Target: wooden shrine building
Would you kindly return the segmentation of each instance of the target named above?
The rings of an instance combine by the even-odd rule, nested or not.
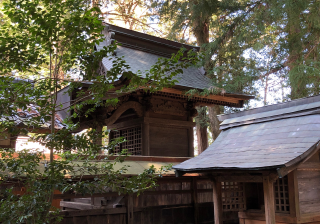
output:
[[[127,138],[127,142],[118,147],[116,152],[125,147],[132,155],[155,156],[186,157],[194,157],[193,136],[193,128],[195,124],[192,119],[197,115],[196,106],[223,105],[233,107],[242,107],[244,100],[252,99],[254,97],[248,95],[225,93],[224,95],[194,96],[190,98],[183,93],[193,88],[201,91],[211,87],[211,80],[205,76],[202,68],[189,67],[183,70],[183,74],[178,75],[173,78],[178,80],[177,84],[171,88],[165,88],[160,91],[151,93],[144,90],[139,90],[124,94],[118,95],[114,95],[114,90],[107,92],[105,98],[113,98],[118,97],[120,102],[115,106],[101,107],[96,110],[94,115],[87,118],[84,117],[80,119],[81,129],[89,128],[96,124],[103,126],[107,126],[109,130],[112,130],[110,138],[122,136]],[[140,70],[143,78],[148,69],[157,62],[160,57],[171,57],[171,54],[177,52],[182,46],[188,50],[199,50],[198,47],[191,46],[137,32],[112,25],[107,25],[103,33],[106,37],[105,41],[96,46],[97,50],[109,45],[114,40],[121,44],[115,51],[116,57],[122,57],[130,67],[129,71],[136,73]],[[66,108],[70,105],[67,103],[75,100],[74,96],[64,94],[68,89],[66,88],[58,93],[58,101],[62,103]],[[112,67],[112,56],[102,60],[100,71],[102,75]],[[115,85],[115,89],[125,85],[130,81],[121,76]],[[62,111],[58,114],[63,118],[70,115],[65,111]]]
[[[109,138],[124,137],[127,141],[116,147],[115,153],[127,148],[131,156],[124,163],[130,163],[132,168],[127,175],[134,175],[153,164],[157,166],[171,164],[178,164],[194,156],[193,128],[195,124],[192,119],[197,115],[196,106],[223,105],[233,107],[242,107],[244,100],[252,99],[252,96],[240,94],[225,93],[222,95],[196,96],[188,97],[184,92],[193,89],[202,90],[211,87],[211,82],[205,75],[202,69],[191,67],[176,77],[178,81],[175,86],[151,93],[144,90],[138,90],[119,95],[113,95],[114,91],[106,92],[105,98],[118,97],[119,103],[115,106],[99,107],[92,116],[81,118],[79,130],[94,127],[98,123],[100,130],[104,125],[111,131]],[[61,206],[66,212],[65,223],[78,223],[74,220],[85,220],[85,216],[90,220],[92,213],[98,221],[114,223],[148,223],[152,224],[185,223],[213,223],[213,214],[211,180],[206,177],[201,177],[197,175],[176,178],[174,172],[171,172],[159,179],[159,187],[152,191],[145,192],[140,196],[120,196],[116,193],[110,192],[109,194],[88,196],[87,198],[71,194],[65,195],[55,195],[54,199],[62,199]],[[198,47],[186,45],[111,25],[107,25],[103,33],[107,39],[95,48],[98,50],[115,40],[121,44],[116,50],[116,56],[123,57],[133,74],[139,70],[143,72],[156,63],[159,57],[170,57],[172,53],[176,53],[181,47],[198,50]],[[58,102],[62,102],[65,108],[69,106],[67,102],[75,100],[75,94],[65,94],[67,88],[60,91],[58,95]],[[110,58],[104,58],[100,67],[101,74],[111,68]],[[127,85],[128,81],[119,75],[119,79],[114,87]],[[68,112],[63,110],[58,113],[62,118],[69,116]],[[80,223],[91,223],[91,221],[84,222]]]
[[[269,224],[280,223],[320,223],[320,115],[320,94],[318,96],[300,99],[285,103],[278,104],[227,115],[222,115],[218,118],[223,121],[221,125],[221,133],[211,146],[198,156],[175,166],[176,174],[180,177],[194,173],[200,173],[213,181],[215,224],[223,223],[223,214],[227,211],[238,211],[238,219],[241,224],[256,224],[265,223]]]

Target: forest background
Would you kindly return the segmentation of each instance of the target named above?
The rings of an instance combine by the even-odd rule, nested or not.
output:
[[[140,192],[155,185],[154,177],[158,175],[152,167],[141,175],[128,180],[120,174],[127,169],[114,170],[112,164],[106,162],[101,168],[89,161],[101,151],[106,150],[113,145],[105,146],[96,141],[103,133],[97,132],[94,128],[85,135],[78,135],[74,138],[70,133],[76,128],[73,122],[66,123],[66,128],[59,131],[55,130],[55,117],[48,115],[53,114],[59,109],[55,99],[58,89],[68,84],[74,89],[80,89],[79,94],[85,94],[77,80],[61,77],[77,67],[84,80],[91,80],[95,81],[90,90],[96,96],[73,106],[78,112],[72,116],[81,116],[81,111],[86,103],[99,106],[104,92],[113,87],[107,83],[113,82],[125,66],[125,62],[120,59],[115,60],[114,67],[105,77],[98,76],[96,67],[104,56],[112,53],[116,46],[113,45],[99,52],[93,51],[104,27],[101,21],[101,15],[106,22],[120,26],[184,43],[200,46],[203,57],[201,63],[211,81],[212,87],[205,93],[223,94],[224,91],[256,95],[256,102],[266,105],[319,94],[320,82],[318,57],[319,53],[320,31],[319,2],[315,0],[226,0],[222,1],[214,0],[173,1],[169,0],[104,0],[100,1],[66,0],[49,1],[45,0],[31,1],[18,0],[14,1],[5,0],[5,6],[0,13],[0,46],[0,109],[2,117],[1,130],[9,130],[11,134],[22,133],[16,127],[16,122],[9,119],[23,110],[31,112],[31,105],[36,106],[37,116],[30,116],[29,126],[41,128],[43,124],[51,128],[50,132],[33,137],[50,148],[50,162],[43,163],[43,169],[39,170],[38,163],[44,159],[41,153],[21,152],[17,160],[11,151],[0,150],[2,159],[0,165],[2,181],[10,182],[12,178],[25,183],[29,192],[18,198],[9,190],[0,204],[1,219],[12,219],[14,223],[23,223],[27,220],[41,221],[45,218],[53,218],[50,213],[53,190],[58,189],[64,192],[71,190],[84,193],[90,193],[94,190],[104,190],[111,182],[115,191],[126,193]],[[215,106],[198,108],[197,129],[196,127],[199,154],[208,147],[208,134],[213,141],[219,134],[218,114],[236,111],[231,108]],[[195,57],[190,61],[180,60],[181,52],[169,59],[163,59],[150,70],[150,80],[154,80],[162,69],[172,70],[172,77],[184,67],[193,64]],[[75,177],[81,172],[86,175],[88,168],[96,177],[92,183],[65,178],[66,170]],[[30,75],[39,74],[31,82],[15,81],[14,70]],[[121,91],[128,91],[132,88],[144,85],[147,79],[141,80],[138,74],[125,74],[134,79],[133,85]],[[62,151],[65,160],[53,160],[53,149]],[[83,154],[89,158],[80,164],[72,164],[73,161],[83,159]],[[72,154],[64,149],[76,150],[79,154]],[[245,109],[256,106],[247,102]],[[24,127],[25,134],[31,131]],[[117,103],[112,101],[104,103],[109,104]],[[166,86],[171,83],[160,82]]]

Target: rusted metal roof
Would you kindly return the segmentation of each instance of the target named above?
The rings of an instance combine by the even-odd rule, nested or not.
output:
[[[214,143],[198,156],[175,166],[174,169],[182,171],[192,171],[222,169],[260,169],[277,168],[287,166],[292,161],[299,161],[299,157],[302,157],[310,149],[319,143],[320,139],[320,115],[319,110],[320,104],[319,95],[312,99],[308,98],[298,105],[287,103],[291,107],[276,107],[274,104],[274,110],[262,112],[261,108],[251,110],[251,114],[247,115],[238,116],[224,120],[221,127],[222,131]]]

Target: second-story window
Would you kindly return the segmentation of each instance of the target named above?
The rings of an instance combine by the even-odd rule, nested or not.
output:
[[[122,129],[114,131],[111,131],[110,136],[110,140],[120,137],[124,137],[125,140],[126,138],[126,142],[122,143],[115,147],[114,152],[115,154],[119,154],[123,149],[127,149],[129,154],[134,155],[141,155],[142,153],[142,149],[141,144],[142,146],[141,133],[141,127],[132,127],[130,128]]]

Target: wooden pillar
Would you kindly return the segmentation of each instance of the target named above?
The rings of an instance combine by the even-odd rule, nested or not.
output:
[[[218,180],[213,179],[213,198],[214,214],[215,224],[221,224],[223,223],[222,218],[223,209],[222,208],[222,191],[221,182],[217,181]]]
[[[196,177],[192,177],[192,184],[191,182],[192,190],[192,202],[194,210],[194,216],[195,224],[198,224],[198,201],[197,184],[197,179]]]
[[[299,197],[298,182],[296,174],[296,169],[288,174],[288,187],[290,210],[290,215],[294,217],[300,218],[300,212],[299,201]]]
[[[188,127],[188,131],[189,147],[189,157],[194,157],[194,138],[193,127],[189,128]]]
[[[270,177],[271,176],[264,176],[263,179],[264,200],[265,206],[265,212],[266,224],[275,224],[275,207],[274,188],[273,182]]]
[[[15,150],[16,150],[16,140],[17,142],[18,135],[14,136],[11,136],[10,139],[10,147]]]
[[[142,155],[145,156],[150,156],[150,150],[149,137],[150,139],[149,132],[149,128],[150,124],[145,121],[144,122],[142,125]]]
[[[99,125],[98,125],[95,127],[97,134],[101,135],[102,133],[103,126]],[[96,139],[96,144],[98,145],[102,145],[102,137],[100,137]],[[103,154],[103,153],[100,149],[99,154]]]
[[[126,223],[131,224],[135,223],[134,222],[133,215],[133,195],[131,194],[130,193],[127,197],[127,218],[128,222]]]

